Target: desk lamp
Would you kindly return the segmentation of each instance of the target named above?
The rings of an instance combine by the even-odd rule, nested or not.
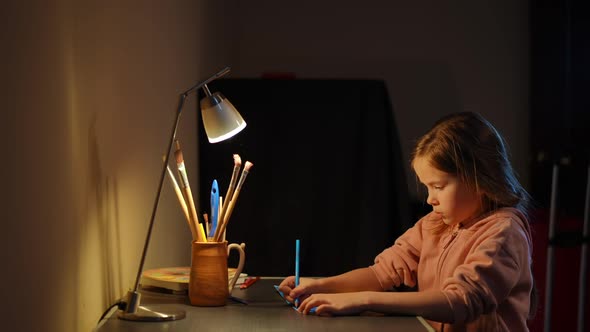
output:
[[[161,172],[158,188],[153,207],[147,234],[133,290],[128,291],[124,307],[118,313],[118,318],[125,320],[138,321],[168,321],[181,319],[185,318],[185,312],[181,310],[158,311],[148,307],[140,306],[140,295],[138,288],[149,243],[161,192],[168,165],[170,153],[176,137],[176,133],[184,103],[189,94],[203,87],[206,96],[200,102],[204,128],[210,143],[220,142],[233,136],[245,128],[246,124],[242,117],[228,100],[219,92],[211,94],[206,84],[227,74],[231,68],[226,67],[211,77],[199,83],[182,93],[180,97],[175,119],[167,147],[167,151]]]

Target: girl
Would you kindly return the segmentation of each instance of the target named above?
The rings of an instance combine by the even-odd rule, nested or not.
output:
[[[512,169],[502,137],[487,120],[475,113],[459,113],[442,118],[418,141],[412,155],[411,165],[418,179],[428,190],[427,202],[434,209],[397,239],[392,247],[386,249],[376,257],[373,265],[328,278],[314,279],[303,278],[298,287],[294,287],[294,276],[289,277],[282,281],[279,288],[289,301],[300,300],[299,311],[306,314],[315,306],[317,315],[348,315],[368,311],[389,314],[418,315],[424,317],[438,331],[529,331],[526,322],[529,313],[533,313],[535,300],[531,264],[532,249],[530,228],[527,218],[527,206],[531,198],[518,181]],[[415,287],[418,291],[406,292],[389,292],[403,286]]]

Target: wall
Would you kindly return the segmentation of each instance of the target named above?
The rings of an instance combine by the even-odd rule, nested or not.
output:
[[[2,226],[0,248],[3,275],[1,281],[3,331],[90,331],[106,308],[133,286],[159,177],[162,160],[180,93],[228,64],[229,47],[225,35],[231,28],[231,20],[220,23],[223,16],[231,13],[227,1],[218,2],[179,0],[169,1],[4,1],[0,17],[2,116],[0,135],[2,144]],[[187,265],[190,260],[190,235],[170,186],[165,184],[145,267]],[[195,96],[185,106],[178,136],[184,146],[186,163],[196,171]]]
[[[281,2],[260,0],[254,5],[247,1],[240,1],[238,58],[236,76],[257,77],[266,72],[291,72],[300,78],[375,78],[385,80],[389,87],[405,160],[409,160],[409,153],[416,138],[423,133],[442,115],[463,110],[478,111],[491,120],[506,137],[512,152],[514,165],[524,184],[528,186],[529,150],[528,138],[529,78],[529,27],[528,1],[459,1],[445,2],[428,0],[408,1],[370,0],[361,2],[313,1]],[[409,190],[415,193],[416,183],[412,173],[407,170]]]

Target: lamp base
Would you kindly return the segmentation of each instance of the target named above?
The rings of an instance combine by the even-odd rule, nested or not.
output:
[[[119,319],[133,321],[149,321],[153,322],[164,321],[170,321],[183,319],[186,315],[185,311],[181,310],[165,310],[167,311],[160,310],[156,311],[155,308],[151,308],[142,306],[139,306],[135,312],[131,312],[119,311],[117,315]]]
[[[140,306],[141,293],[134,291],[129,291],[127,294],[127,300],[125,303],[125,309],[119,311],[117,315],[119,319],[134,321],[146,321],[150,322],[169,321],[177,320],[185,318],[186,314],[184,310],[171,310],[167,308],[159,308],[157,305],[153,306]]]

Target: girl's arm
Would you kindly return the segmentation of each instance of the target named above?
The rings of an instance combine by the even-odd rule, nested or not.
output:
[[[288,277],[281,282],[279,289],[284,293],[287,300],[294,302],[295,297],[302,299],[314,293],[333,293],[348,292],[371,291],[383,291],[373,271],[369,268],[360,268],[335,276],[317,279],[306,278],[302,278],[300,285],[295,288],[293,276]]]
[[[371,291],[382,291],[381,286],[373,271],[367,267],[353,270],[336,276],[318,279],[312,293],[337,293],[348,292]]]
[[[418,315],[430,320],[442,322],[447,322],[452,323],[454,319],[453,312],[449,303],[446,297],[441,291],[434,290],[419,292],[371,292],[373,291],[332,294],[314,294],[305,299],[299,307],[299,311],[303,313],[308,313],[311,308],[317,307],[315,313],[319,315],[344,315],[355,314],[367,311],[377,312],[386,314],[409,315]]]
[[[453,312],[448,300],[441,290],[429,290],[428,291],[412,292],[386,292],[370,293],[367,297],[367,302],[365,311],[371,311],[389,314],[397,314],[418,315],[430,320],[441,322],[452,322],[454,318]]]

